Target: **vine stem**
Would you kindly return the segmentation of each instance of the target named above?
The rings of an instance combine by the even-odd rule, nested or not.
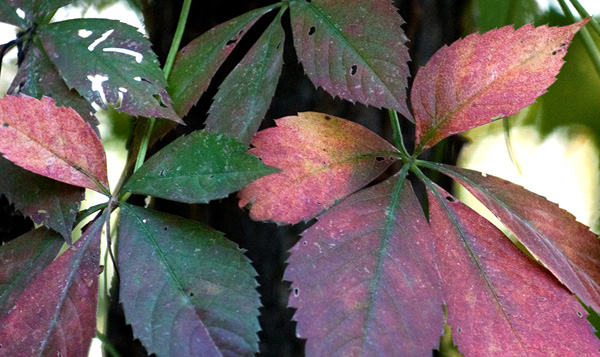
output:
[[[166,79],[168,79],[174,63],[174,61],[180,45],[190,11],[192,0],[184,0],[177,27],[163,70]],[[137,157],[134,172],[143,164],[147,151],[150,138],[155,124],[156,118],[150,116],[149,120],[149,124],[146,129]]]

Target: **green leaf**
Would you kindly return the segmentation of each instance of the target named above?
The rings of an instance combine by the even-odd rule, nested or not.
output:
[[[406,104],[406,94],[409,54],[405,44],[408,40],[401,27],[404,22],[393,5],[387,0],[315,0],[309,1],[299,0],[290,2],[292,30],[296,52],[308,76],[315,85],[323,88],[331,94],[353,102],[357,101],[364,104],[396,110],[409,119],[413,118]]]
[[[298,336],[306,339],[306,356],[427,356],[439,345],[444,313],[431,231],[411,186],[404,175],[399,175],[352,195],[318,217],[317,223],[304,232],[302,238],[292,249],[284,279],[292,282],[289,304],[297,310],[294,317],[298,322]]]
[[[104,219],[100,218],[91,224],[75,244],[75,249],[69,249],[43,270],[27,288],[23,290],[10,310],[0,318],[0,343],[3,355],[10,356],[87,356],[92,339],[96,334],[96,312],[97,308],[100,242]]]
[[[39,27],[39,36],[48,55],[70,88],[75,88],[83,97],[105,109],[110,105],[121,111],[132,115],[139,116],[167,118],[179,123],[181,121],[171,106],[171,100],[165,89],[166,82],[150,43],[136,28],[118,21],[101,19],[74,19],[50,24]]]
[[[9,309],[13,307],[17,299],[25,288],[36,278],[38,274],[48,266],[56,257],[64,242],[58,234],[44,227],[41,227],[37,229],[29,232],[6,244],[0,246],[0,318],[6,314]]]
[[[45,53],[38,39],[34,39],[26,53],[24,60],[19,67],[17,74],[10,87],[9,93],[16,93],[25,94],[40,99],[44,96],[52,97],[58,106],[70,107],[76,110],[83,119],[92,126],[92,127],[99,136],[97,127],[99,123],[94,114],[95,111],[88,101],[80,96],[78,92],[68,87],[59,73],[57,69]]]
[[[7,1],[5,0],[0,2],[0,21],[26,28],[38,23],[54,11],[64,6],[77,1],[75,0],[13,0]],[[20,15],[17,11],[19,10],[23,12]]]
[[[221,65],[237,45],[240,39],[261,16],[274,9],[276,5],[265,7],[251,11],[213,28],[194,40],[185,47],[179,51],[169,78],[169,92],[173,101],[176,112],[183,117],[199,99],[208,87],[212,78]]]
[[[224,354],[241,355],[254,355],[258,349],[257,341],[259,297],[256,289],[255,272],[249,261],[236,245],[224,238],[223,234],[199,223],[121,202],[121,216],[119,229],[118,258],[121,275],[121,298],[127,322],[132,325],[135,336],[140,339],[149,352],[161,356],[208,356]]]
[[[277,17],[242,60],[227,77],[220,87],[209,110],[210,114],[206,122],[207,131],[222,133],[235,138],[245,144],[249,144],[257,130],[268,109],[276,89],[283,62],[283,43],[285,35],[280,23],[281,18]]]
[[[0,192],[6,195],[10,202],[25,215],[30,217],[37,224],[42,224],[60,233],[69,245],[71,242],[71,235],[72,229],[80,203],[84,198],[85,189],[70,185],[30,172],[15,165],[5,158],[0,157]]]
[[[222,134],[208,133],[204,131],[196,131],[188,135],[180,137],[146,161],[131,177],[123,189],[130,192],[158,197],[188,203],[205,203],[211,200],[225,197],[229,194],[241,189],[254,180],[277,170],[262,163],[254,156],[247,153],[247,147],[230,138],[226,137]]]

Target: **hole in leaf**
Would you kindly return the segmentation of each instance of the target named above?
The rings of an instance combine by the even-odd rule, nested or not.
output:
[[[546,301],[546,298],[544,297],[540,297],[541,302],[542,301]]]
[[[331,120],[331,117],[329,115],[325,115],[324,119],[325,117],[325,120]]]
[[[159,176],[161,177],[164,177],[165,173],[165,169],[163,169],[159,172]]]
[[[160,95],[156,94],[153,95],[153,96],[157,101],[162,108],[167,108],[167,105],[162,101],[162,97]]]
[[[166,226],[162,229],[165,231],[169,230],[168,229],[168,227]]]
[[[5,122],[5,123],[2,124],[3,127],[9,127],[9,124]]]
[[[446,196],[445,199],[450,202],[455,202],[455,199],[451,196]]]
[[[213,179],[215,176],[216,175],[213,174],[209,175],[209,179]]]
[[[195,296],[194,295],[194,293],[190,292],[189,295],[191,297]]]
[[[307,241],[303,241],[302,244],[304,246],[308,245],[307,244]]]
[[[308,35],[312,35],[316,32],[316,28],[313,26],[312,25],[309,29]]]
[[[318,205],[322,205],[322,203],[318,201],[315,203]]]
[[[559,46],[564,47],[566,46],[566,43],[560,43],[562,44]]]
[[[559,52],[556,50],[552,52],[552,54],[553,56],[557,54]]]
[[[298,288],[294,288],[293,291],[294,296],[298,297],[299,295],[299,290]]]
[[[282,42],[279,42],[276,47],[276,49],[280,49],[282,44]]]
[[[462,332],[462,331],[461,327],[458,327],[457,330],[458,333]]]
[[[237,41],[237,39],[229,39],[231,40],[227,41],[226,46],[229,46],[236,43]]]
[[[376,156],[376,161],[380,162],[385,160],[385,158],[380,156],[378,156],[377,158]]]
[[[578,311],[577,314],[579,317],[583,317],[583,314],[582,313]]]
[[[352,65],[351,68],[351,75],[355,75],[357,71],[357,65]]]

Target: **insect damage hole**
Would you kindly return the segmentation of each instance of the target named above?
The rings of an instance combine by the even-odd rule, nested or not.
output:
[[[357,71],[357,65],[352,65],[351,67],[351,71],[350,73],[351,75],[355,75]]]
[[[450,196],[446,196],[445,199],[450,202],[455,202],[455,201],[454,197]]]
[[[308,35],[312,35],[316,32],[316,28],[313,26],[312,26],[309,28]]]
[[[9,124],[5,122],[3,124],[2,122],[2,127],[9,127]]]
[[[297,297],[299,296],[299,290],[298,288],[294,288],[293,291],[294,296]]]
[[[385,160],[385,157],[378,156],[377,158],[376,156],[376,161],[380,162]]]

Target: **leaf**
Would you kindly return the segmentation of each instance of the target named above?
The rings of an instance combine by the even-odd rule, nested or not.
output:
[[[285,35],[278,16],[275,21],[271,24],[242,60],[227,77],[222,84],[209,111],[209,115],[206,122],[207,131],[222,133],[239,140],[246,145],[250,143],[268,109],[275,91],[282,67],[283,61],[283,43]]]
[[[189,135],[180,137],[146,161],[131,177],[124,187],[125,191],[189,203],[205,203],[211,200],[225,197],[230,193],[239,190],[257,178],[278,171],[263,164],[255,157],[247,153],[247,147],[230,138],[225,137],[221,134],[207,133],[203,131],[195,131]]]
[[[27,28],[27,23],[24,18],[23,18],[16,12],[19,7],[14,1],[10,2],[7,1],[0,1],[0,22],[2,22],[21,27],[22,28]],[[18,5],[22,5],[25,0],[20,0]]]
[[[43,19],[54,11],[68,4],[75,2],[75,0],[12,0],[8,1],[0,1],[0,21],[3,22],[18,26],[24,29],[35,24],[39,24]]]
[[[224,354],[237,355],[254,355],[258,349],[257,341],[259,297],[256,289],[255,272],[249,261],[237,246],[224,238],[223,234],[196,222],[139,207],[121,203],[121,217],[119,231],[118,259],[121,273],[121,298],[127,322],[131,324],[135,336],[140,339],[150,354],[154,353],[159,356],[208,356]]]
[[[432,234],[411,186],[404,177],[397,177],[350,196],[330,210],[318,217],[318,222],[303,233],[303,237],[292,249],[284,279],[292,282],[289,305],[297,309],[294,317],[298,322],[298,335],[306,340],[306,355],[373,356],[409,355],[414,356],[431,355],[433,349],[438,346],[444,317],[433,248]]]
[[[97,127],[99,123],[94,114],[95,111],[86,99],[82,98],[75,90],[70,90],[58,72],[58,70],[44,52],[41,43],[34,39],[25,55],[24,60],[19,67],[17,74],[10,87],[9,93],[23,94],[40,99],[44,96],[53,97],[57,106],[63,106],[75,109],[85,122],[89,123],[95,131],[100,137]]]
[[[260,178],[251,183],[240,192],[239,207],[251,204],[250,215],[254,220],[270,220],[292,224],[312,218],[320,212],[334,204],[336,200],[344,197],[359,189],[376,178],[397,159],[397,149],[380,137],[362,126],[344,119],[316,112],[306,112],[276,120],[277,127],[258,132],[252,143],[253,147],[249,152],[259,157],[265,164],[279,168],[283,171]]]
[[[8,313],[0,317],[0,344],[3,353],[7,356],[82,356],[87,355],[92,339],[96,334],[96,311],[97,307],[100,241],[103,219],[99,219],[92,224],[75,244],[75,249],[69,249],[41,272],[29,286],[24,290]]]
[[[435,245],[448,315],[448,324],[453,327],[452,338],[464,356],[479,355],[509,354],[515,356],[590,356],[598,353],[600,343],[587,319],[584,307],[546,270],[524,254],[492,224],[437,186],[428,187],[430,224],[435,237]]]
[[[589,20],[585,19],[567,27],[554,27],[526,25],[515,31],[510,25],[484,34],[472,34],[467,37],[437,51],[425,67],[420,69],[414,81],[411,99],[416,121],[416,141],[421,149],[427,149],[444,138],[513,114],[534,102],[554,82],[555,78],[564,62],[563,58],[573,36]]]
[[[489,209],[516,237],[529,251],[537,259],[556,276],[561,283],[578,296],[581,301],[595,310],[600,312],[600,242],[597,236],[584,225],[576,221],[574,216],[544,198],[510,182],[488,175],[484,176],[479,172],[443,165],[435,165],[435,168],[452,178],[461,184]]]
[[[26,96],[15,97],[6,95],[0,102],[0,153],[14,163],[28,170],[53,179],[73,185],[92,189],[100,192],[107,191],[108,184],[106,168],[106,159],[102,143],[91,127],[71,108],[55,107],[53,99],[45,97],[40,100]]]
[[[172,71],[169,77],[169,89],[175,110],[181,117],[185,116],[188,112],[197,102],[208,87],[213,77],[222,64],[237,45],[240,39],[261,16],[276,8],[272,5],[248,12],[213,28],[191,42],[178,52]]]
[[[178,123],[183,123],[171,106],[171,100],[165,88],[166,82],[150,43],[135,27],[114,20],[98,19],[74,19],[44,25],[39,28],[39,36],[48,55],[70,88],[74,88],[91,103],[95,103],[105,109],[110,105],[123,112],[136,116],[168,118]]]
[[[10,202],[25,215],[30,217],[37,224],[42,224],[60,233],[68,244],[71,245],[71,232],[81,202],[84,198],[85,192],[83,188],[73,186],[32,173],[17,166],[0,156],[0,192],[6,195]]]
[[[56,233],[44,227],[39,228],[29,232],[10,242],[0,246],[0,317],[4,316],[14,305],[17,299],[23,291],[35,278],[42,271],[54,260],[63,244],[64,240]]]
[[[292,31],[296,52],[308,76],[315,85],[323,88],[332,95],[354,102],[397,110],[407,118],[413,119],[407,107],[406,94],[409,54],[405,44],[408,40],[401,28],[404,22],[393,5],[387,0],[374,0],[370,1],[356,0],[343,1],[337,0],[315,0],[311,1],[290,1]]]

